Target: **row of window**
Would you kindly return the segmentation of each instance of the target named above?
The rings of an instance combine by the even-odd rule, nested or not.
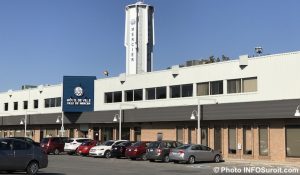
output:
[[[229,94],[236,93],[240,93],[253,92],[257,91],[257,77],[250,77],[252,78],[247,78],[227,80],[227,93]],[[197,92],[197,96],[214,95],[223,94],[223,81],[221,80],[219,81],[215,81],[199,83],[196,84]],[[175,85],[169,87],[170,91],[170,98],[193,97],[193,84],[184,84],[182,85]],[[162,87],[146,88],[145,91],[145,96],[146,100],[165,99],[167,98],[167,86]],[[123,92],[125,93],[124,100],[127,101],[139,101],[143,100],[143,89],[136,89],[134,90],[127,90]],[[104,94],[104,102],[109,103],[122,102],[122,91],[117,91],[115,92],[108,92]]]
[[[61,105],[61,97],[56,97],[58,98],[52,98],[44,99],[44,105],[45,103],[44,107],[46,108],[55,107],[60,107]],[[35,99],[34,101],[33,99],[33,109],[38,109],[39,107],[39,100]],[[13,110],[19,110],[19,102],[13,102]],[[28,109],[28,101],[23,101],[23,109],[26,110]],[[8,111],[9,109],[9,103],[7,102],[8,103],[4,103],[4,111]]]
[[[259,131],[258,130],[259,138],[259,155],[262,156],[268,156],[269,154],[268,130],[268,126],[266,125],[262,125],[258,127]],[[252,155],[253,153],[253,149],[252,151],[253,145],[253,132],[251,126],[246,125],[246,126],[243,127],[243,145],[242,143],[243,149],[243,154],[246,155]],[[237,139],[236,126],[229,126],[228,131],[228,153],[231,154],[236,154],[237,152],[237,147],[238,147],[237,143]],[[242,149],[240,148],[238,148],[238,149]]]

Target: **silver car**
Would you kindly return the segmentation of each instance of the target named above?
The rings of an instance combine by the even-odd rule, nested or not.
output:
[[[186,144],[171,150],[170,155],[169,153],[170,160],[174,162],[174,163],[185,162],[190,164],[194,164],[195,162],[204,161],[213,161],[218,163],[219,162],[223,160],[222,154],[218,151],[212,149],[206,146],[202,145],[200,145]]]
[[[0,140],[0,171],[6,171],[10,172],[17,171],[26,171],[28,175],[33,175],[37,173],[39,169],[44,168],[46,168],[48,164],[48,157],[46,153],[38,146],[30,142],[25,141],[20,139],[7,138],[3,138],[1,139]]]

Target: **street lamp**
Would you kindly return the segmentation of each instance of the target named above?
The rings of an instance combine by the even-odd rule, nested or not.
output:
[[[215,101],[213,102],[217,103],[217,100],[216,99],[208,98],[197,98],[197,111],[195,110],[192,111],[190,119],[193,120],[195,120],[197,116],[197,144],[200,144],[201,138],[201,105],[200,101],[202,100],[206,100],[204,101],[208,100]]]
[[[299,108],[300,105],[298,105],[296,109],[296,111],[294,115],[296,117],[300,117],[300,113]]]
[[[61,121],[61,130],[60,130],[62,138],[64,135],[64,131],[65,133],[64,128],[64,114],[62,111],[61,116],[58,116],[56,122],[56,123],[60,123]]]
[[[113,122],[117,122],[119,119],[119,140],[121,140],[121,136],[122,132],[121,130],[122,126],[122,106],[134,106],[132,107],[136,108],[136,105],[132,104],[121,104],[120,102],[119,110],[119,114],[115,114],[113,120]]]
[[[27,134],[27,110],[25,116],[22,120],[21,118],[20,125],[23,125],[24,123],[24,137],[27,137],[26,132]]]

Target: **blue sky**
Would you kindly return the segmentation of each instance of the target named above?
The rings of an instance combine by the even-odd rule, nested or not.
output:
[[[20,89],[21,85],[28,84],[36,85],[45,84],[57,84],[61,82],[64,75],[94,75],[98,78],[103,77],[103,71],[108,70],[111,76],[116,76],[125,71],[124,24],[125,14],[124,10],[125,6],[137,2],[134,0],[0,0],[0,93],[9,89]],[[155,36],[156,44],[154,50],[154,70],[160,70],[170,66],[183,63],[187,60],[205,58],[212,55],[219,56],[223,54],[235,59],[240,55],[246,54],[253,55],[255,46],[262,46],[266,54],[296,51],[300,50],[300,0],[228,0],[224,1],[218,0],[144,0],[155,7]]]

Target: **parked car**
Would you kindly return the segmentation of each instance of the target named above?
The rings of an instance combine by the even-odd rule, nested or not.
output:
[[[134,142],[130,141],[126,141],[128,142],[123,142],[119,144],[112,146],[111,157],[122,158],[120,157],[125,157],[125,152],[127,147],[131,146]]]
[[[113,141],[115,140],[111,140],[104,142],[104,143],[97,146],[91,148],[89,152],[89,155],[93,157],[103,157],[110,158],[111,156],[111,152],[112,146],[128,141],[129,140],[119,140]]]
[[[11,138],[3,138],[1,139],[0,140],[0,171],[10,171],[8,172],[17,171],[26,171],[28,175],[33,175],[37,173],[39,169],[46,168],[48,165],[48,157],[46,153],[42,150],[40,146],[37,146],[34,144],[23,140]]]
[[[170,161],[169,157],[170,149],[172,149],[182,145],[181,143],[174,141],[158,141],[154,142],[151,142],[148,147],[147,150],[146,157],[150,162],[154,162],[156,160],[165,161],[163,162],[168,162]]]
[[[77,149],[76,153],[80,155],[84,155],[84,156],[88,155],[91,148],[100,144],[100,142],[96,140],[90,140],[92,141],[87,141],[82,143]]]
[[[47,138],[43,138],[41,141],[40,145],[43,150],[48,154],[52,153],[58,155],[56,154],[60,154],[59,153],[64,151],[64,147],[65,143],[66,142],[68,141],[68,137],[49,137]]]
[[[8,137],[11,138],[19,139],[35,144],[36,146],[40,146],[40,143],[36,142],[30,138],[26,137]]]
[[[146,152],[148,145],[149,147],[150,142],[144,141],[140,141],[135,143],[131,146],[127,147],[125,153],[125,157],[132,159],[130,160],[136,160],[134,159],[140,158],[144,160],[147,160],[146,156]]]
[[[70,138],[66,143],[65,142],[64,151],[71,155],[72,154],[74,154],[79,146],[84,142],[89,141],[91,141],[91,139],[87,138]]]
[[[195,162],[204,161],[213,161],[218,163],[219,162],[223,160],[223,158],[222,154],[218,151],[214,150],[209,147],[203,145],[199,145],[187,144],[188,145],[183,145],[174,149],[172,149],[169,156],[170,156],[170,160],[174,161],[174,163],[183,162],[189,163],[190,164],[194,164]]]

